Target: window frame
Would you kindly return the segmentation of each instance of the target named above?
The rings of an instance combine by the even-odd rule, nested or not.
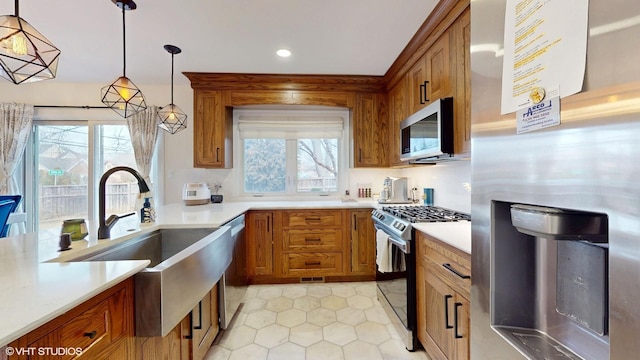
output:
[[[258,199],[271,200],[288,200],[292,199],[301,200],[305,199],[318,200],[319,196],[325,199],[338,199],[348,188],[348,180],[350,165],[349,159],[350,153],[350,112],[348,108],[342,108],[313,106],[307,108],[297,107],[293,108],[281,107],[277,109],[256,108],[236,107],[233,112],[233,142],[234,166],[231,172],[233,178],[242,179],[242,181],[234,181],[231,191],[234,197],[239,200],[254,200]],[[338,140],[338,165],[337,190],[333,192],[297,192],[297,139],[283,139],[288,142],[293,143],[294,152],[287,149],[286,154],[287,168],[285,192],[271,193],[248,193],[244,191],[244,142],[241,138],[238,123],[241,116],[260,116],[271,117],[276,116],[289,117],[321,117],[325,116],[342,118],[342,136]]]
[[[27,232],[36,231],[40,220],[37,209],[38,203],[41,196],[36,180],[37,176],[36,164],[38,155],[35,150],[38,131],[37,126],[87,126],[88,145],[88,162],[90,171],[88,175],[88,183],[94,186],[88,186],[88,209],[87,220],[94,224],[98,223],[98,190],[100,177],[104,171],[101,165],[104,161],[103,152],[97,151],[102,145],[102,125],[118,125],[127,127],[126,121],[120,120],[40,120],[34,118],[31,131],[22,161],[23,165],[22,170],[26,179],[23,184],[25,197],[26,226]],[[156,145],[157,149],[152,162],[150,178],[158,180],[153,181],[152,191],[156,205],[161,203],[162,193],[160,195],[162,170],[161,164],[162,160],[162,132],[159,132]]]

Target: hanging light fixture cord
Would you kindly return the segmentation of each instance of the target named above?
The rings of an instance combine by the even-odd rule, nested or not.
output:
[[[19,17],[19,0],[15,0],[15,16],[18,17]]]
[[[123,26],[122,24],[123,32],[123,77],[126,77],[126,36],[125,15],[125,10],[126,6],[123,2],[122,5],[122,20]]]
[[[174,104],[174,81],[174,55],[175,55],[172,51],[171,57],[172,61],[171,66],[171,104]]]

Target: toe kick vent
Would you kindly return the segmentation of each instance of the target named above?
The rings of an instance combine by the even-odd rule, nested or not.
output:
[[[325,282],[324,277],[300,277],[300,283],[323,283]]]

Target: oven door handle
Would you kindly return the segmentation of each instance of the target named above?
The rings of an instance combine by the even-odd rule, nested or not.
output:
[[[410,248],[408,245],[406,240],[400,239],[397,238],[387,233],[384,228],[383,228],[378,225],[374,224],[375,229],[383,231],[388,237],[388,241],[389,241],[395,246],[399,248],[403,253],[408,254],[410,253]]]

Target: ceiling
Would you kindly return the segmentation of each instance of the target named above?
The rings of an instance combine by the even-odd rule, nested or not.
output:
[[[189,84],[181,72],[213,72],[383,75],[403,49],[439,0],[136,0],[137,9],[126,13],[126,75],[137,84],[166,84],[170,83],[171,57],[163,48],[166,43],[181,47],[182,53],[175,56],[175,84]],[[57,0],[19,0],[19,15],[55,44],[62,52],[56,79],[48,81],[64,83],[110,83],[123,73],[122,35],[122,11],[110,0],[61,1]],[[14,15],[14,1],[5,0],[0,3],[0,15]],[[288,58],[280,58],[274,54],[278,48],[287,48],[294,54]]]

